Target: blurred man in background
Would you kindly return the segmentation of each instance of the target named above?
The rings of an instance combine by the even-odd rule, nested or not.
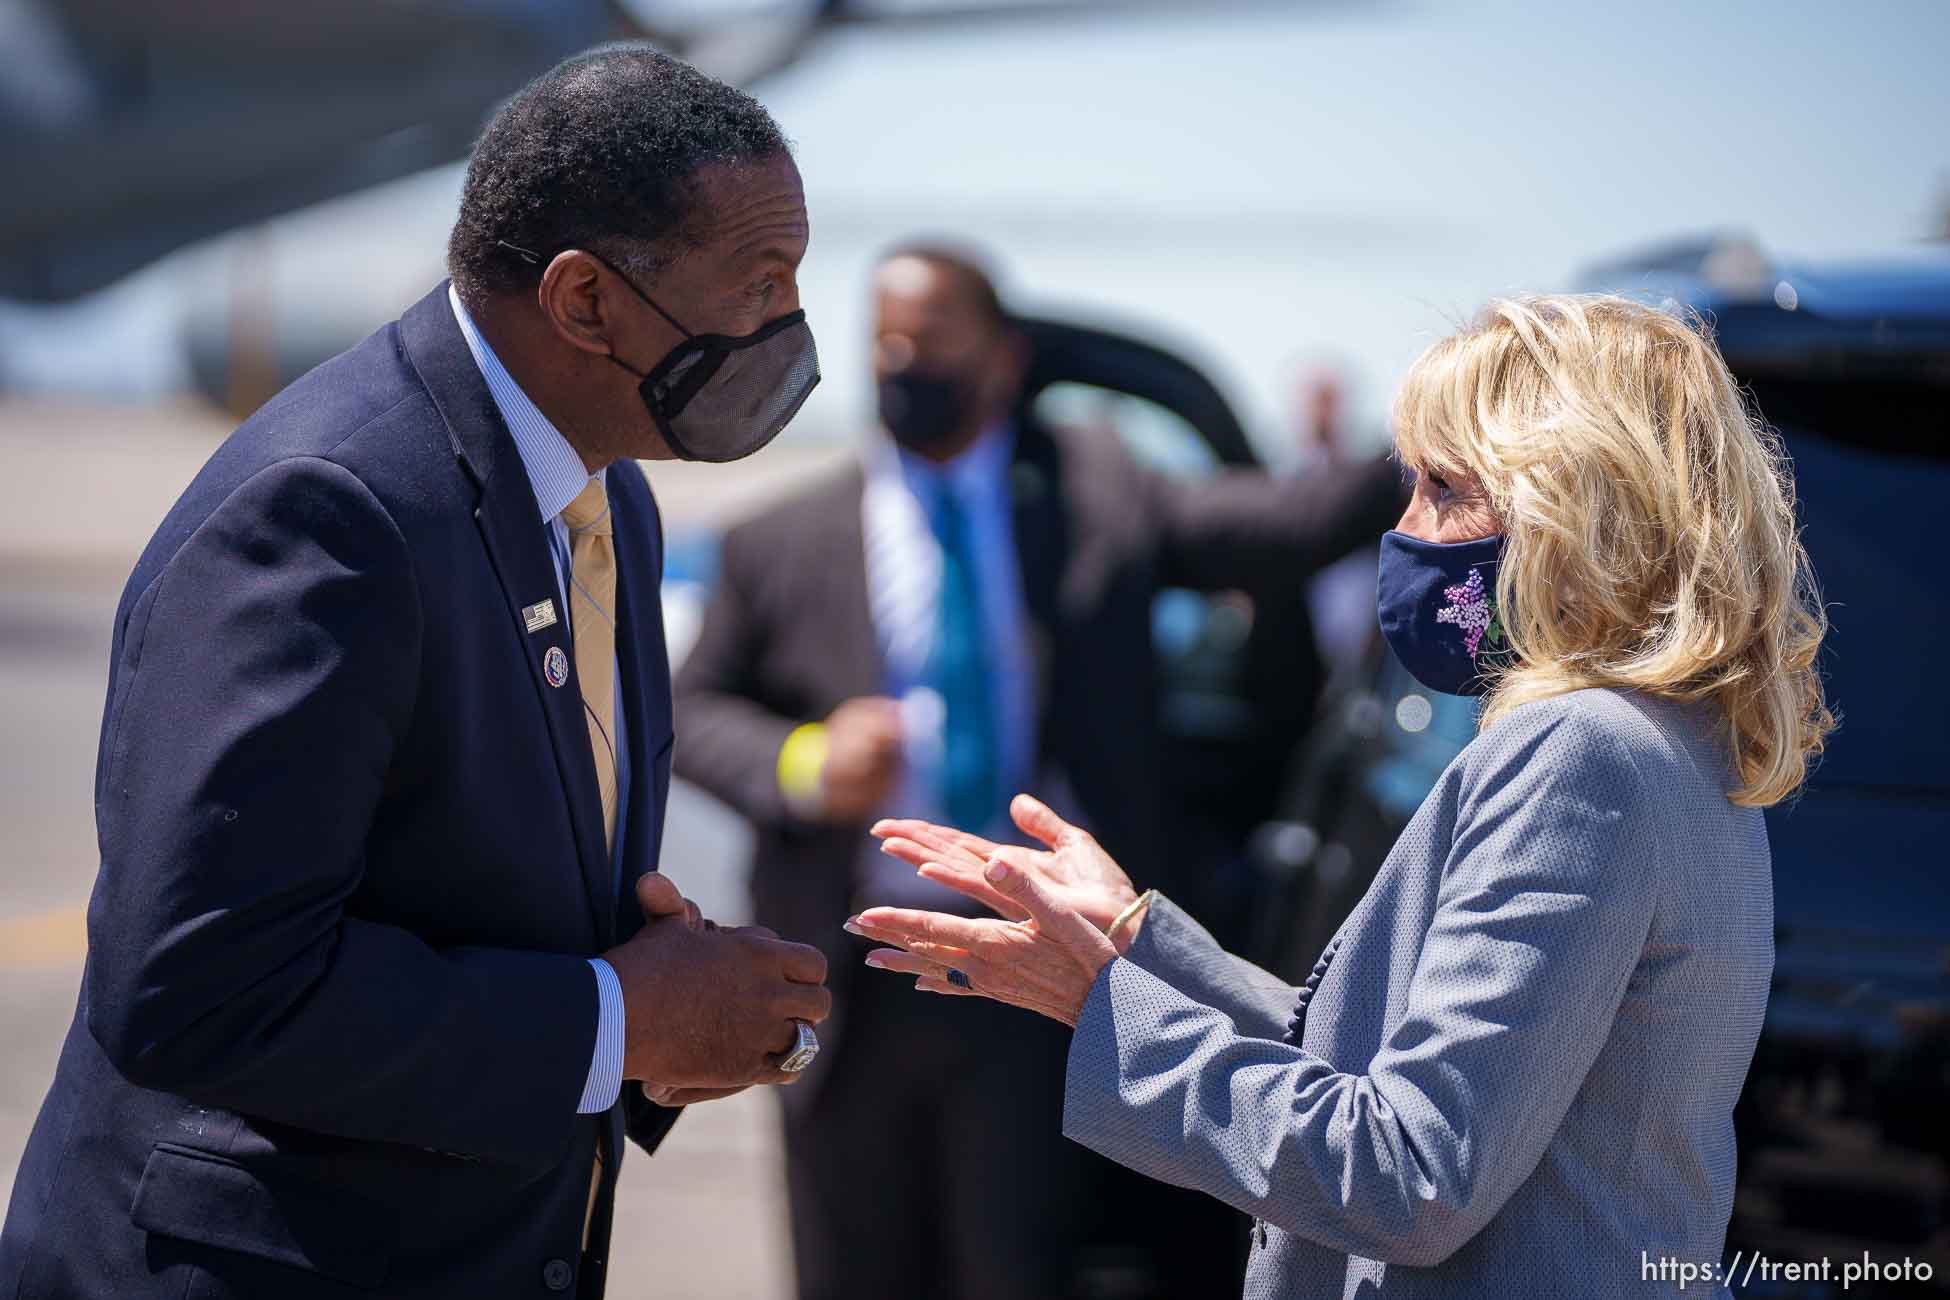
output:
[[[1330,682],[1357,670],[1377,629],[1374,613],[1376,546],[1372,538],[1296,587],[1288,580],[1220,592],[1211,598],[1216,614],[1204,635],[1237,639],[1228,652],[1212,655],[1219,698],[1248,706],[1219,725],[1177,725],[1164,750],[1165,783],[1172,792],[1168,844],[1178,888],[1197,905],[1206,928],[1237,951],[1256,952],[1265,935],[1267,876],[1260,830],[1282,815]],[[1348,406],[1344,373],[1332,364],[1314,364],[1299,383],[1299,455],[1277,459],[1278,472],[1300,476],[1345,469],[1361,459],[1345,420]]]
[[[1307,600],[1314,632],[1329,678],[1356,668],[1377,634],[1374,603],[1378,549],[1369,544],[1327,566],[1309,585]],[[1356,456],[1348,420],[1346,381],[1339,367],[1318,363],[1303,372],[1296,394],[1296,439],[1300,455],[1297,471],[1303,474],[1328,466],[1344,465]]]
[[[1379,632],[1375,617],[1377,533],[1312,575],[1302,587],[1229,591],[1221,596],[1244,632],[1233,660],[1233,695],[1252,706],[1239,726],[1209,734],[1175,735],[1165,754],[1167,782],[1173,791],[1170,847],[1175,863],[1198,874],[1178,885],[1199,906],[1207,928],[1235,950],[1273,959],[1258,946],[1268,941],[1267,842],[1256,833],[1290,815],[1289,801],[1313,759],[1310,745],[1323,702],[1336,684],[1357,676]],[[1361,459],[1346,423],[1346,382],[1337,366],[1318,364],[1307,369],[1297,387],[1297,452],[1279,472],[1304,477],[1343,470]]]
[[[857,980],[859,955],[840,928],[862,899],[943,909],[966,903],[877,851],[864,830],[880,814],[931,815],[1000,839],[1019,839],[1006,818],[1009,796],[1028,787],[1058,791],[1057,807],[1086,823],[1148,883],[1165,873],[1166,803],[1150,625],[1152,598],[1162,585],[1300,592],[1313,571],[1389,526],[1400,508],[1395,476],[1381,461],[1290,480],[1237,471],[1187,483],[1141,469],[1117,438],[1041,427],[1020,402],[1030,352],[979,261],[953,248],[913,244],[883,259],[873,279],[879,419],[859,464],[731,531],[699,640],[677,678],[678,772],[731,803],[755,823],[754,903],[760,922],[816,943],[829,954],[836,1005],[821,1057],[786,1102],[788,1180],[802,1297],[909,1295],[915,1277],[945,1277],[964,1300],[1072,1294],[1083,1243],[1116,1244],[1127,1271],[1114,1295],[1234,1294],[1238,1278],[1212,1276],[1197,1200],[1165,1189],[1166,1209],[1048,1136],[1059,1131],[1064,1030],[974,999],[925,1008],[895,981]],[[1204,1214],[1207,1231],[1228,1234],[1230,1222]]]

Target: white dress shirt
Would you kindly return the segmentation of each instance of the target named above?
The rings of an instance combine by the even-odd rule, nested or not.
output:
[[[593,477],[604,478],[606,471],[591,477],[573,447],[524,392],[500,362],[450,284],[449,297],[452,310],[497,407],[512,436],[538,504],[538,517],[554,558],[562,616],[568,617],[566,578],[570,565],[569,531],[561,514]],[[611,966],[600,958],[591,958],[599,1000],[598,1036],[578,1113],[604,1112],[616,1103],[623,1082],[624,1007],[620,984]],[[620,673],[611,674],[618,693],[614,713],[619,798],[614,848],[620,855],[628,811],[629,765]]]
[[[1001,789],[1010,793],[1023,789],[1034,764],[1035,678],[1013,521],[1010,475],[1016,435],[1007,423],[987,427],[967,449],[946,464],[932,462],[877,434],[866,448],[862,522],[870,613],[887,675],[882,690],[902,703],[905,768],[890,809],[900,815],[945,820],[939,796],[945,705],[924,676],[938,633],[943,551],[929,519],[942,493],[953,493],[969,525],[973,568],[980,590],[982,628],[991,668]],[[877,902],[960,907],[960,896],[922,879],[884,855],[871,855],[874,864],[862,890]],[[1005,843],[1020,839],[1000,805],[989,825],[964,828]]]

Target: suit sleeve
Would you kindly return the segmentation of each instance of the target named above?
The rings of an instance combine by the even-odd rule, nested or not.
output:
[[[1226,1014],[1245,1037],[1282,1038],[1298,1001],[1298,990],[1276,975],[1224,950],[1202,926],[1162,894],[1151,903],[1125,957],[1194,1000]]]
[[[277,462],[241,485],[184,543],[133,610],[118,671],[131,678],[106,729],[97,809],[103,862],[91,906],[84,990],[89,1030],[118,1069],[135,1083],[322,1133],[424,1146],[542,1168],[568,1144],[596,1039],[596,976],[583,956],[432,944],[411,931],[357,916],[366,845],[400,739],[411,719],[421,667],[421,616],[406,544],[390,515],[351,472],[322,459]],[[464,863],[428,864],[463,879]]]
[[[727,536],[720,572],[695,643],[673,682],[677,737],[673,771],[721,799],[753,822],[776,823],[791,816],[776,779],[777,757],[789,733],[808,719],[785,717],[761,701],[760,658],[767,634],[756,593],[761,561],[750,534],[737,529]]]
[[[1199,1190],[1329,1249],[1416,1267],[1440,1263],[1480,1230],[1535,1168],[1605,1042],[1649,933],[1659,874],[1651,796],[1622,745],[1592,734],[1591,724],[1546,708],[1547,722],[1512,738],[1465,806],[1400,1023],[1362,1073],[1346,1072],[1304,1049],[1241,1034],[1226,1017],[1125,958],[1108,963],[1084,1006],[1069,1058],[1063,1131],[1083,1144],[1154,1178]]]
[[[1142,473],[1153,516],[1158,522],[1165,584],[1199,589],[1244,588],[1270,596],[1298,594],[1314,574],[1349,552],[1375,541],[1398,521],[1405,502],[1398,471],[1388,459],[1321,468],[1299,476],[1272,475],[1256,470],[1227,470],[1208,478],[1185,479],[1146,470]]]

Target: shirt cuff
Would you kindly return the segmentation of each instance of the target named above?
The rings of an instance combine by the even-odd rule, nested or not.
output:
[[[599,1002],[598,1029],[593,1057],[578,1110],[580,1114],[605,1112],[614,1106],[620,1094],[624,1053],[624,1004],[619,980],[610,965],[600,958],[590,958],[589,962],[595,973]]]

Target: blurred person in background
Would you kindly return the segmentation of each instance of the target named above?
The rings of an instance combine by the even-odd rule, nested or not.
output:
[[[1378,553],[1373,546],[1361,548],[1327,566],[1309,582],[1307,597],[1313,634],[1329,680],[1358,667],[1375,638],[1374,599]],[[1299,456],[1295,471],[1304,474],[1323,467],[1344,464],[1355,457],[1346,378],[1339,366],[1319,362],[1303,371],[1296,393],[1296,430]]]
[[[1254,833],[1279,815],[1328,682],[1357,667],[1374,638],[1375,550],[1363,545],[1323,567],[1297,590],[1290,584],[1222,594],[1244,636],[1236,656],[1237,697],[1251,702],[1251,713],[1237,729],[1218,737],[1179,737],[1166,756],[1167,783],[1174,793],[1169,821],[1173,859],[1195,869],[1197,878],[1178,882],[1182,897],[1221,942],[1241,950],[1261,940],[1266,897],[1264,868],[1258,859]],[[1300,475],[1343,470],[1357,460],[1346,425],[1346,387],[1339,368],[1319,363],[1304,372],[1296,393],[1300,399],[1298,454],[1284,472]]]
[[[117,614],[96,788],[101,864],[88,914],[88,958],[74,1020],[18,1173],[0,1247],[0,1294],[45,1300],[210,1297],[601,1295],[624,1136],[654,1151],[684,1105],[795,1077],[828,1004],[821,953],[762,932],[715,928],[658,871],[672,744],[669,678],[658,592],[663,546],[657,506],[633,458],[735,460],[775,437],[818,378],[795,282],[809,232],[801,182],[776,123],[755,100],[645,46],[609,46],[560,65],[507,102],[476,144],[447,255],[451,276],[394,322],[290,386],[227,438],[161,523],[129,579]]]
[[[872,277],[879,423],[857,464],[727,533],[718,582],[694,648],[677,676],[678,772],[729,802],[756,825],[753,895],[759,921],[818,943],[839,972],[858,967],[841,922],[865,900],[903,899],[918,907],[976,906],[873,850],[863,833],[876,817],[897,809],[1008,834],[1007,793],[1033,779],[1126,855],[1139,879],[1161,878],[1169,791],[1162,771],[1150,607],[1161,585],[1300,591],[1308,575],[1387,525],[1400,508],[1397,474],[1382,460],[1289,480],[1241,470],[1190,483],[1142,470],[1115,436],[1043,427],[1019,408],[1029,353],[980,260],[957,248],[916,243],[887,255]],[[809,1299],[923,1294],[989,1300],[1069,1295],[1082,1242],[1109,1243],[1124,1272],[1096,1294],[1195,1296],[1224,1293],[1237,1279],[1214,1272],[1238,1221],[1180,1193],[1135,1193],[1127,1175],[1057,1143],[1065,1033],[978,1001],[926,1008],[880,980],[842,986],[820,1059],[785,1100],[786,1152],[800,1295]]]
[[[1093,1151],[1256,1215],[1246,1290],[1249,1297],[1638,1297],[1660,1287],[1646,1261],[1690,1261],[1708,1270],[1684,1294],[1731,1297],[1717,1277],[1735,1192],[1735,1108],[1762,1028],[1774,965],[1772,862],[1761,812],[1799,788],[1834,722],[1814,663],[1827,623],[1796,527],[1791,467],[1701,327],[1627,298],[1560,296],[1502,302],[1417,361],[1395,406],[1396,447],[1417,478],[1412,503],[1382,542],[1378,621],[1401,663],[1431,690],[1484,697],[1480,732],[1442,772],[1357,906],[1298,987],[1227,952],[1169,898],[1134,884],[1098,841],[1032,797],[1018,798],[1014,815],[1046,852],[908,820],[875,826],[892,853],[1007,919],[877,907],[848,924],[891,947],[866,958],[939,994],[998,998],[1070,1027],[1062,1131]]]

